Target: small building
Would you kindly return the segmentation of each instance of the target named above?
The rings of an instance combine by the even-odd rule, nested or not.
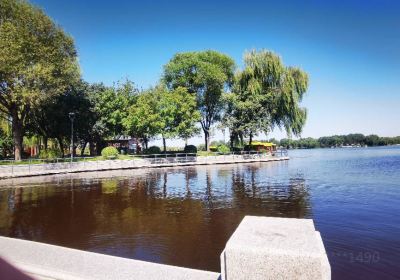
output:
[[[124,137],[122,137],[118,139],[114,139],[106,140],[107,147],[108,146],[113,146],[118,149],[121,153],[130,154],[139,153],[141,152],[141,148],[140,139],[134,138]]]
[[[257,142],[252,142],[251,146],[251,150],[262,152],[262,151],[266,151],[271,153],[276,151],[277,147],[276,148],[276,144],[269,142],[259,142],[255,141]]]

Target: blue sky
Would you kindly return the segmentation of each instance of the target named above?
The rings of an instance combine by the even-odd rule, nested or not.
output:
[[[400,136],[400,1],[377,0],[373,1],[239,1],[123,1],[33,0],[32,2],[42,8],[75,39],[84,79],[90,82],[102,82],[109,84],[127,77],[143,88],[154,85],[161,76],[163,66],[176,52],[211,49],[223,52],[234,58],[239,68],[242,64],[242,55],[245,50],[266,48],[281,55],[285,64],[302,67],[310,75],[310,87],[303,103],[308,109],[309,117],[302,136],[308,137],[359,132],[366,134],[376,133],[382,136]],[[283,132],[275,131],[269,136],[280,138],[285,136]],[[217,131],[215,138],[220,138],[222,134]]]

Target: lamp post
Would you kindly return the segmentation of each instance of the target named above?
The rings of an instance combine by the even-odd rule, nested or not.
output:
[[[70,112],[69,115],[69,117],[71,121],[71,146],[70,150],[71,154],[70,153],[71,158],[71,162],[73,162],[74,152],[74,124],[75,114],[74,112]]]

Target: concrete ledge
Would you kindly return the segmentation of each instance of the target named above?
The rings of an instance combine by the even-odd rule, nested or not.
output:
[[[164,279],[168,280],[193,279],[217,280],[219,277],[219,273],[191,269],[147,262],[105,255],[40,243],[12,238],[0,237],[0,256],[34,278],[42,280],[47,279],[72,280],[89,279],[97,280],[122,279],[126,280],[137,279]]]
[[[275,218],[246,216],[227,243],[225,249],[221,255],[221,268],[223,280],[258,279],[268,279],[275,280],[282,279],[327,280],[331,278],[330,265],[319,233],[315,231],[313,220],[301,219]]]

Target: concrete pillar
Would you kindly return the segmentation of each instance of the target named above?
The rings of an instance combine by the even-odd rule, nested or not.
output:
[[[265,279],[277,280],[282,279],[327,280],[331,279],[331,274],[329,262],[324,247],[320,234],[316,231],[312,220],[306,219],[277,218],[246,216],[228,241],[224,250],[221,255],[221,280],[237,280],[244,279],[248,280]]]

